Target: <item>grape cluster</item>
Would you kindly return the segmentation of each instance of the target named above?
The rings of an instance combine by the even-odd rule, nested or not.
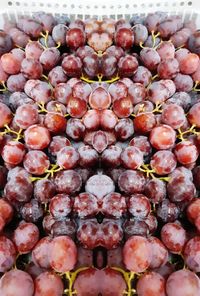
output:
[[[64,17],[55,17],[49,13],[39,12],[29,16],[20,16],[16,23],[6,22],[0,36],[0,194],[0,296],[60,296],[64,295],[91,296],[134,296],[200,296],[200,201],[198,196],[200,189],[200,99],[198,86],[200,82],[200,32],[193,21],[183,21],[180,15],[169,16],[161,12],[150,13],[145,17],[132,17],[129,21],[104,18],[100,21],[93,19],[71,21]]]

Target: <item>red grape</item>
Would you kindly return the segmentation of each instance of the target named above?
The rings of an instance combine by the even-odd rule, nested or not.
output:
[[[186,236],[186,232],[184,228],[180,225],[177,223],[168,223],[164,225],[161,231],[161,237],[162,241],[172,254],[173,253],[179,253],[182,251],[187,239]]]
[[[143,154],[138,148],[133,146],[128,146],[130,147],[126,147],[123,152],[122,151],[120,158],[121,156],[121,161],[124,167],[131,169],[134,169],[132,170],[139,168],[143,163]]]
[[[136,219],[137,219],[141,220],[146,218],[149,214],[151,209],[151,205],[148,198],[142,194],[133,194],[135,195],[131,195],[131,196],[129,199],[127,204],[128,210],[132,216]]]
[[[177,144],[176,145],[174,149],[174,152],[176,156],[178,161],[182,164],[185,165],[190,164],[196,161],[199,155],[198,151],[196,146],[189,141],[184,141]]]
[[[57,154],[57,164],[61,167],[65,169],[71,169],[75,167],[78,163],[80,156],[79,158],[79,154],[76,150],[76,149],[70,146],[68,146],[60,149]]]
[[[74,268],[77,258],[77,249],[75,244],[70,237],[66,236],[60,236],[52,239],[50,243],[49,256],[49,261],[51,266],[55,271],[60,272],[66,272],[71,270]]]
[[[25,154],[25,148],[24,144],[21,143],[16,141],[9,141],[3,148],[2,152],[1,154],[4,161],[10,164],[15,165],[16,165],[22,162],[23,159]]]
[[[152,255],[151,246],[147,239],[143,237],[139,236],[133,236],[128,239],[124,245],[123,250],[123,260],[125,265],[127,269],[133,272],[144,272],[150,265],[152,259]]]
[[[11,269],[14,263],[15,263],[16,257],[16,250],[15,246],[11,240],[6,237],[2,235],[0,237],[0,272],[3,273]]]
[[[176,167],[177,163],[175,155],[170,151],[166,150],[162,150],[155,153],[152,158],[150,163],[152,168],[155,172],[156,174],[161,175],[166,175],[172,172]]]
[[[49,209],[51,215],[56,219],[65,219],[70,213],[72,209],[72,202],[69,196],[65,194],[60,194],[56,195],[50,200]]]
[[[23,164],[25,168],[29,173],[37,175],[41,175],[45,173],[45,172],[48,168],[50,164],[49,160],[45,153],[41,151],[36,151],[32,150],[28,152],[24,158]]]
[[[170,126],[166,125],[161,125],[157,127],[155,127],[151,130],[150,137],[150,142],[153,147],[157,149],[167,149],[172,148],[175,142],[176,134],[175,132]]]
[[[46,271],[37,276],[34,282],[35,286],[35,292],[34,296],[46,296],[50,295],[55,296],[62,296],[64,291],[64,286],[60,276],[55,273],[51,271]]]
[[[31,296],[35,295],[34,292],[34,285],[33,281],[31,277],[28,273],[21,270],[15,269],[13,269],[3,275],[0,282],[0,290],[2,295],[9,296],[22,296],[20,295],[24,294],[27,296]]]
[[[173,295],[179,296],[183,296],[184,294],[188,296],[191,295],[198,295],[200,292],[200,282],[198,276],[194,273],[186,269],[182,269],[172,273],[169,277],[166,283],[166,291],[168,296],[175,296]]]
[[[152,269],[159,268],[163,266],[167,263],[169,254],[168,255],[168,251],[162,242],[156,237],[153,237],[153,236],[149,238],[149,241],[151,245],[152,253],[152,260],[150,264],[150,268]]]
[[[186,243],[183,254],[185,262],[189,268],[193,271],[198,273],[200,269],[200,262],[199,258],[200,250],[200,238],[199,236],[195,236]]]
[[[16,246],[19,253],[24,254],[29,253],[34,247],[38,241],[39,239],[39,231],[36,225],[32,223],[29,223],[23,222],[15,229],[14,234],[13,240]]]
[[[152,295],[157,296],[166,296],[165,289],[165,279],[159,274],[155,272],[150,272],[146,273],[140,277],[137,283],[136,291],[138,296],[148,296]]]

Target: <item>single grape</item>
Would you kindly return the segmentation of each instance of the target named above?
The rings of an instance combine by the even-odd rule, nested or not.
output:
[[[13,240],[16,246],[19,253],[21,254],[25,254],[30,252],[34,247],[38,241],[39,239],[39,231],[38,227],[34,224],[33,223],[29,223],[23,222],[15,229],[14,233]]]
[[[32,41],[28,43],[27,44],[25,48],[25,55],[27,59],[32,59],[39,60],[40,57],[44,49],[43,48],[39,42],[35,41]]]
[[[127,193],[127,194],[142,193],[144,189],[144,186],[146,182],[145,178],[142,172],[137,171],[133,170],[127,170],[123,172],[122,172],[119,177],[118,180],[118,185],[121,191]]]
[[[131,100],[130,97],[123,97],[125,98],[118,99],[113,102],[113,106],[112,107],[114,113],[120,118],[129,117],[133,111],[133,105]]]
[[[156,178],[154,179],[149,180],[145,186],[144,191],[145,195],[147,196],[152,203],[157,204],[158,204],[163,201],[166,197],[166,185],[163,181]]]
[[[177,144],[176,145],[174,149],[174,152],[176,156],[178,161],[182,164],[185,165],[190,164],[196,161],[199,155],[198,151],[196,146],[189,141],[184,141]]]
[[[178,61],[174,58],[170,59],[166,59],[160,62],[157,68],[157,72],[160,78],[163,79],[172,79],[176,77],[176,76],[179,72],[179,65]]]
[[[82,167],[86,168],[93,167],[97,166],[97,165],[99,161],[99,157],[97,151],[90,146],[88,145],[84,145],[79,147],[78,152],[80,157],[79,160],[79,165]]]
[[[80,98],[74,97],[70,97],[67,104],[67,111],[71,117],[79,118],[83,117],[83,116],[87,111],[87,104],[85,100]]]
[[[38,201],[34,199],[30,199],[32,200],[28,203],[25,203],[21,208],[20,212],[23,219],[27,222],[37,223],[39,221],[43,218],[44,212],[42,207],[38,202]]]
[[[72,194],[76,192],[80,191],[82,185],[82,181],[81,177],[76,171],[72,170],[63,170],[65,171],[58,172],[55,177],[54,180],[56,187],[57,192],[60,193]]]
[[[143,163],[143,154],[138,148],[133,146],[128,146],[130,147],[126,147],[122,152],[120,157],[121,159],[121,161],[124,167],[131,169],[134,169],[132,170],[139,168]]]
[[[173,222],[178,219],[180,213],[180,209],[175,205],[176,204],[171,202],[167,199],[165,200],[163,200],[159,205],[157,209],[157,213],[156,213],[158,218],[159,218],[165,223],[169,222]]]
[[[150,142],[153,147],[160,150],[161,149],[168,149],[173,147],[175,143],[176,134],[175,132],[170,126],[166,125],[161,125],[157,127],[155,127],[151,130],[150,137]]]
[[[185,229],[180,225],[178,223],[174,222],[175,223],[168,223],[163,226],[161,232],[161,239],[162,241],[171,253],[178,253],[182,252],[184,246],[187,240],[186,233]]]
[[[77,166],[78,162],[80,157],[78,151],[77,153],[76,149],[70,146],[67,146],[60,149],[57,154],[57,164],[64,169],[71,169]]]
[[[55,194],[56,188],[55,190],[55,185],[52,180],[46,179],[42,179],[37,181],[34,183],[34,196],[38,201],[40,203],[44,204],[49,202],[50,200]]]
[[[170,125],[173,129],[177,129],[179,128],[185,123],[186,119],[184,111],[182,107],[176,104],[172,104],[168,105],[165,105],[162,112],[161,117],[162,123]]]
[[[24,144],[21,143],[16,141],[9,141],[3,148],[1,155],[4,161],[12,165],[16,165],[22,162],[23,159],[25,154],[25,148]]]
[[[151,245],[152,253],[152,260],[150,264],[150,268],[152,269],[159,268],[163,266],[167,263],[169,255],[168,251],[162,242],[162,241],[157,238],[158,237],[151,237],[150,236],[149,241]]]
[[[13,269],[3,275],[0,282],[0,290],[2,294],[3,295],[8,296],[20,296],[24,293],[27,296],[31,296],[35,295],[34,292],[34,285],[33,281],[31,277],[28,273],[18,269]]]
[[[38,111],[35,105],[29,104],[26,104],[19,106],[16,111],[14,118],[15,121],[18,126],[23,129],[27,129],[28,127],[37,123],[38,123]]]
[[[115,133],[118,139],[122,141],[124,141],[128,139],[132,136],[134,132],[134,128],[133,121],[129,118],[124,118],[119,120],[115,127]]]
[[[70,118],[67,122],[66,131],[67,136],[68,136],[74,140],[77,141],[77,140],[81,140],[85,134],[85,127],[81,120],[79,119],[74,118]],[[51,144],[50,145],[51,147]]]
[[[31,79],[39,79],[42,75],[43,70],[42,66],[38,60],[31,58],[24,58],[21,64],[21,72],[26,78]]]
[[[4,273],[5,272],[11,269],[16,259],[16,250],[15,246],[12,241],[5,236],[1,235],[0,238],[0,272]],[[2,287],[1,284],[0,287]],[[14,294],[12,295],[14,296]]]
[[[46,296],[51,295],[58,296],[62,296],[64,291],[64,286],[62,281],[60,277],[55,273],[51,271],[46,271],[37,276],[34,282],[35,286],[35,292],[34,296]]]
[[[50,162],[48,158],[45,153],[41,151],[37,151],[31,150],[25,155],[23,163],[24,167],[29,173],[37,175],[41,175],[45,173],[45,171],[49,168],[50,164]]]
[[[136,219],[137,219],[141,220],[146,218],[149,214],[151,209],[151,205],[148,198],[142,194],[133,194],[135,195],[131,195],[131,196],[129,199],[127,204],[128,210],[132,216]]]
[[[50,242],[49,257],[49,261],[51,266],[55,271],[60,272],[66,272],[71,270],[74,268],[77,258],[77,249],[75,244],[72,240],[72,239],[67,236],[59,236],[59,237],[52,238],[54,239]]]
[[[137,293],[138,296],[146,296],[150,295],[161,296],[166,296],[165,289],[165,279],[159,274],[155,272],[149,272],[147,273],[146,273],[140,277],[137,283],[136,289]]]
[[[152,71],[156,70],[161,60],[159,55],[155,49],[151,48],[143,48],[140,53],[140,58],[145,67],[149,68],[148,69],[148,70]]]
[[[43,149],[47,147],[49,145],[50,141],[50,134],[47,128],[46,128],[42,126],[38,125],[34,124],[36,125],[32,125],[27,128],[24,134],[25,138],[25,142],[29,149]]]
[[[187,117],[190,123],[190,124],[195,125],[196,125],[197,129],[198,128],[200,127],[200,120],[198,115],[199,113],[200,107],[200,103],[196,103],[198,104],[194,104],[191,108],[188,113],[188,116]]]
[[[133,81],[136,83],[140,83],[144,85],[145,87],[150,83],[152,75],[150,71],[145,67],[143,66],[139,66],[133,76]]]
[[[169,277],[166,283],[166,291],[168,296],[174,296],[174,292],[177,296],[188,295],[186,296],[193,295],[198,295],[200,292],[200,282],[198,276],[194,273],[189,270],[186,269],[182,269],[172,273]]]
[[[40,56],[39,60],[44,70],[51,70],[56,66],[60,59],[60,54],[59,50],[55,47],[50,47],[46,49],[45,49]]]
[[[136,131],[141,134],[145,134],[149,132],[156,126],[156,122],[155,115],[153,113],[149,112],[144,112],[146,113],[141,113],[137,114],[134,120],[134,124],[135,130]]]
[[[65,194],[60,194],[56,195],[50,200],[49,207],[50,214],[56,219],[65,219],[70,213],[72,209],[72,202],[69,196]]]
[[[175,47],[173,43],[172,42],[164,41],[160,43],[156,50],[157,50],[158,53],[162,61],[166,59],[173,59],[175,55]]]
[[[148,31],[146,27],[147,26],[145,26],[141,24],[135,24],[132,29],[134,34],[134,44],[136,45],[140,45],[140,43],[144,43],[146,40],[148,36]]]
[[[120,165],[121,163],[120,154],[121,156],[122,148],[120,146],[116,145],[112,145],[103,151],[101,158],[101,162],[104,167],[108,167],[108,168],[112,167],[116,167]]]
[[[89,97],[89,103],[93,110],[94,109],[100,110],[104,109],[108,109],[111,103],[111,98],[109,93],[102,87],[97,87],[96,89],[92,91]]]
[[[200,262],[199,258],[200,250],[200,240],[199,236],[195,236],[187,242],[184,248],[184,250],[183,254],[185,262],[189,268],[190,269],[193,271],[198,273],[200,269]]]
[[[133,272],[144,272],[149,266],[151,262],[152,256],[151,246],[147,239],[143,237],[139,236],[131,236],[125,243],[123,249],[123,260],[125,265],[127,269]]]
[[[62,67],[61,66],[57,66],[55,67],[48,73],[48,77],[49,81],[53,87],[55,87],[60,83],[65,83],[67,80],[67,78],[64,72]]]
[[[67,44],[70,48],[75,50],[79,48],[80,47],[85,45],[85,35],[83,30],[79,28],[70,28],[66,33],[66,42]]]
[[[118,61],[118,65],[119,73],[124,77],[131,77],[135,73],[137,69],[139,64],[138,63],[138,59],[137,61],[136,57],[130,55],[126,55],[126,56],[120,58],[119,63]]]
[[[175,155],[170,151],[166,150],[162,150],[155,153],[151,159],[150,164],[155,173],[159,175],[166,175],[172,172],[176,167],[177,163]]]
[[[12,119],[12,115],[11,111],[8,106],[0,102],[0,111],[1,115],[0,122],[0,128],[3,128],[5,124],[9,124],[10,123]]]
[[[134,40],[134,35],[131,29],[122,27],[118,29],[115,35],[115,42],[117,46],[121,47],[126,50],[130,49],[132,47]]]
[[[77,57],[71,54],[65,57],[64,58],[61,65],[63,69],[65,74],[70,77],[79,77],[81,73],[82,63],[79,57]]]

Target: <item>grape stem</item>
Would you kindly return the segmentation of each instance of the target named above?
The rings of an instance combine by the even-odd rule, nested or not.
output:
[[[200,88],[197,88],[198,84],[199,86],[199,81],[195,81],[195,84],[193,88],[192,87],[192,91],[196,91],[196,92],[200,91]]]
[[[101,83],[103,82],[108,83],[112,83],[120,79],[119,75],[118,75],[115,77],[109,80],[102,81],[103,76],[104,75],[100,74],[97,75],[98,81],[96,80],[92,80],[86,77],[82,74],[80,78],[81,80],[86,82],[89,83],[94,83],[98,82]]]
[[[61,42],[58,42],[56,47],[57,49],[61,46]]]
[[[152,112],[153,113],[162,113],[163,109],[162,111],[162,104],[161,104],[158,102],[157,102],[155,107]]]
[[[45,106],[44,102],[39,102],[41,103],[36,103],[40,109],[39,108],[38,113],[48,113],[48,111],[45,107]]]
[[[150,177],[154,177],[153,173],[155,173],[155,170],[153,169],[148,168],[150,167],[150,164],[142,164],[144,165],[140,165],[142,166],[137,169],[140,171],[146,173],[147,177],[152,176]]]
[[[127,285],[127,291],[124,291],[123,294],[128,296],[132,296],[136,294],[136,290],[132,288],[132,282],[137,274],[138,273],[131,272],[133,271],[128,272],[123,270],[122,268],[118,267],[111,267],[112,269],[117,271],[121,273],[123,276]]]
[[[47,179],[50,177],[52,177],[53,179],[54,174],[64,169],[60,167],[56,164],[51,164],[50,167],[51,167],[50,169],[46,169],[45,171],[46,175],[43,177],[30,177],[31,182],[34,182],[38,180]]]
[[[152,47],[153,49],[155,47],[156,39],[160,34],[160,33],[159,31],[156,35],[154,31],[151,32],[153,44]]]
[[[48,40],[49,31],[47,30],[46,30],[44,35],[41,31],[40,35],[44,38],[44,43],[46,48],[48,48],[47,40]]]
[[[64,169],[60,167],[56,164],[52,164],[51,167],[51,169],[48,169],[44,172],[50,174],[51,177],[53,177],[55,173],[56,173]]]
[[[4,88],[0,88],[0,91],[5,92],[8,90],[6,86],[4,81],[0,81],[0,83],[3,87]]]
[[[0,132],[0,136],[1,134],[2,136],[9,133],[13,134],[17,136],[15,139],[12,140],[17,141],[18,141],[23,138],[22,131],[24,131],[20,128],[18,132],[17,132],[13,130],[6,124],[4,126],[5,128],[3,132]]]
[[[167,182],[169,182],[170,178],[171,177],[156,177],[154,174],[156,173],[155,170],[150,168],[151,167],[150,164],[143,164],[137,169],[140,171],[144,173],[146,173],[147,178],[151,177],[153,179],[157,179]]]
[[[64,290],[64,294],[68,296],[72,296],[77,294],[76,290],[73,289],[73,286],[78,274],[82,271],[86,270],[89,268],[87,267],[82,267],[78,269],[73,272],[71,272],[69,271],[64,273],[65,276],[68,281],[68,288]]]
[[[24,51],[25,51],[25,48],[24,48],[19,45],[15,44],[16,47]]]
[[[192,133],[190,134],[199,135],[200,133],[200,132],[196,131],[196,125],[192,125],[190,128],[190,129],[187,130],[182,132],[180,128],[179,127],[178,131],[179,135],[178,133],[177,138],[181,140],[182,141],[184,141],[188,139],[184,138],[184,135],[188,134]]]

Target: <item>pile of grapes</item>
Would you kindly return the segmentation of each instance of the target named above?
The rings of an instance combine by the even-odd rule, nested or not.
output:
[[[50,14],[39,12],[30,16],[19,17],[16,22],[5,22],[4,30],[0,32],[0,240],[0,296],[7,296],[134,296],[200,296],[200,200],[198,196],[200,189],[200,99],[200,32],[193,21],[183,21],[181,16],[158,12],[149,14],[145,17],[132,17],[129,21],[121,19],[117,21],[106,18],[101,21],[94,19],[71,21],[65,17],[56,18]]]

